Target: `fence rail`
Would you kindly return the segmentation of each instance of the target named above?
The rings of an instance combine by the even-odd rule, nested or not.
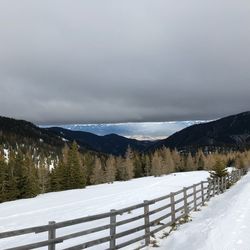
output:
[[[55,250],[58,245],[68,240],[105,231],[108,235],[84,242],[80,244],[65,248],[59,248],[62,249],[72,250],[85,249],[91,247],[100,245],[105,243],[105,249],[113,250],[120,249],[143,240],[144,244],[140,247],[146,246],[150,244],[150,237],[168,227],[173,225],[181,219],[186,217],[192,211],[196,211],[200,206],[204,206],[211,198],[222,193],[241,178],[247,171],[243,169],[233,171],[225,177],[214,179],[209,179],[182,189],[164,196],[151,200],[146,200],[142,203],[117,210],[112,210],[109,212],[57,223],[52,221],[46,225],[5,232],[0,233],[0,239],[9,238],[33,233],[38,234],[45,232],[48,234],[47,240],[40,241],[16,247],[8,248],[8,250],[25,250],[46,247],[50,250]],[[108,220],[105,225],[100,225],[80,231],[57,237],[57,230],[63,228],[95,221],[99,222],[104,219]],[[120,227],[138,221],[142,221],[142,224],[137,225],[128,229],[117,231]],[[138,211],[134,217],[117,220],[117,216],[121,216],[125,213],[131,214],[134,210]],[[131,238],[118,242],[118,240],[129,236]],[[141,231],[141,235],[135,235]]]

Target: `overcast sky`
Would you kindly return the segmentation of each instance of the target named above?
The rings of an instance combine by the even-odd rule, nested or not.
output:
[[[0,0],[0,115],[26,119],[39,124],[46,124],[145,121],[158,121],[211,119],[243,111],[250,110],[250,0],[93,0]]]

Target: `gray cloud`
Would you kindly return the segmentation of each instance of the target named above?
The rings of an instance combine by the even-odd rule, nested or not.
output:
[[[50,123],[148,121],[188,120],[193,119],[211,119],[238,112],[249,110],[250,86],[250,49],[250,2],[246,0],[204,0],[177,1],[169,0],[88,0],[84,1],[56,0],[22,0],[2,0],[0,6],[0,114],[29,120],[42,124]]]

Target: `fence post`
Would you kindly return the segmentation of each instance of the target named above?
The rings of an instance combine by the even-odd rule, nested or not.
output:
[[[193,185],[193,190],[194,204],[194,211],[197,211],[197,200],[196,197],[197,199],[196,192],[196,185]]]
[[[206,205],[205,204],[204,193],[204,183],[202,180],[201,185],[201,190],[202,202],[202,206]]]
[[[207,192],[207,201],[211,200],[210,199],[211,185],[211,181],[208,177],[208,181]]]
[[[149,201],[145,200],[144,203],[144,217],[145,229],[145,233],[146,237],[145,238],[145,244],[147,247],[150,243],[150,225],[149,210]]]
[[[116,232],[116,210],[112,209],[110,212],[110,250],[115,250],[116,244],[116,236],[115,238]]]
[[[54,221],[50,221],[49,224],[50,227],[48,231],[48,240],[54,240],[56,237],[56,230],[55,226],[56,222]],[[56,243],[52,243],[48,245],[48,250],[55,250],[56,246]]]
[[[175,216],[175,202],[174,193],[171,192],[170,194],[171,208],[171,221],[173,225],[175,222],[176,217]]]
[[[185,186],[183,189],[184,204],[184,212],[185,216],[187,216],[189,212],[188,209],[187,193],[187,189]]]
[[[221,177],[221,191],[223,194],[224,190],[224,177]]]

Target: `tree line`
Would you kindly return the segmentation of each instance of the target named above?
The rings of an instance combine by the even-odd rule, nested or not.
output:
[[[0,202],[33,197],[46,192],[83,188],[87,185],[93,185],[105,183],[111,183],[115,181],[127,181],[136,178],[148,176],[159,176],[176,172],[202,170],[212,170],[219,161],[225,166],[234,166],[238,168],[243,168],[249,165],[250,161],[250,151],[241,152],[211,153],[205,154],[200,150],[194,154],[188,153],[180,152],[166,148],[159,149],[152,153],[139,153],[128,147],[125,156],[102,155],[88,151],[84,152],[80,152],[77,143],[73,142],[70,146],[65,145],[60,155],[51,157],[44,155],[34,154],[34,150],[21,150],[21,147],[7,150],[0,147]]]

